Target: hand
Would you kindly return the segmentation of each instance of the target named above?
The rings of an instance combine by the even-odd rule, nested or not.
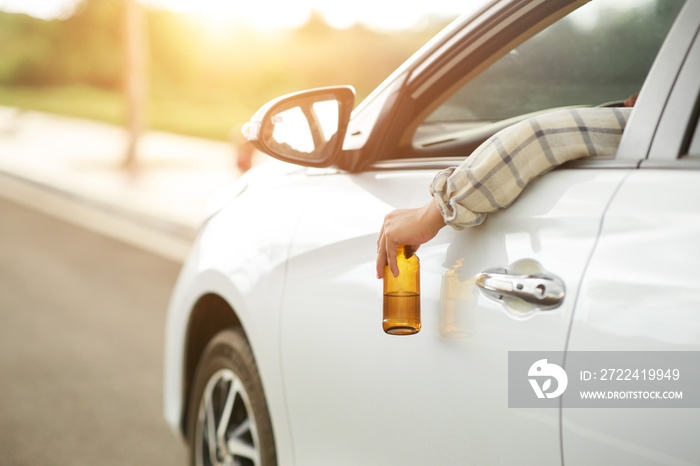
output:
[[[382,226],[377,244],[377,260],[376,264],[377,276],[380,279],[384,277],[384,268],[388,262],[392,275],[397,276],[399,272],[396,259],[398,245],[411,245],[415,252],[419,246],[435,237],[441,228],[445,226],[444,220],[435,202],[431,199],[431,202],[422,207],[413,209],[400,209],[390,212],[385,218]]]

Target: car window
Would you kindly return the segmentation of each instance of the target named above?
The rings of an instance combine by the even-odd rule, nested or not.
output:
[[[515,48],[459,89],[431,113],[418,127],[413,136],[413,147],[422,149],[431,147],[436,139],[453,141],[464,136],[464,131],[525,114],[558,107],[588,105],[623,105],[626,99],[639,91],[655,57],[684,0],[596,0],[585,5]],[[440,137],[454,132],[455,138]]]

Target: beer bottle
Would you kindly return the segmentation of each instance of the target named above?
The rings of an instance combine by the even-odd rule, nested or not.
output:
[[[417,333],[421,328],[420,305],[420,265],[419,260],[410,246],[400,245],[397,250],[397,263],[399,271],[398,277],[394,277],[388,265],[385,266],[384,279],[383,325],[384,332],[393,335],[411,335]]]

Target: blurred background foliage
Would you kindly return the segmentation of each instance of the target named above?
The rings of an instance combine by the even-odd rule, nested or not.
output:
[[[358,25],[341,30],[331,28],[319,14],[312,14],[304,26],[291,30],[259,31],[239,20],[205,21],[202,17],[148,7],[146,11],[149,82],[148,124],[150,128],[217,139],[227,139],[230,128],[245,121],[266,101],[285,93],[326,85],[351,84],[356,88],[359,100],[365,96],[416,50],[445,25],[445,21],[427,21],[420,27],[398,32],[384,33]],[[90,118],[120,124],[124,122],[126,112],[123,94],[125,51],[125,4],[123,0],[81,0],[73,14],[64,19],[44,20],[20,14],[0,13],[0,104]]]

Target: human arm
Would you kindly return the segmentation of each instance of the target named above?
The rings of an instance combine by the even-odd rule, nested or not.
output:
[[[395,210],[386,217],[379,236],[377,255],[377,277],[382,279],[387,262],[393,273],[398,274],[396,266],[396,248],[402,244],[416,247],[432,239],[445,224],[457,230],[482,224],[488,213],[503,210],[513,202],[531,181],[565,162],[583,157],[597,155],[614,155],[632,109],[600,108],[580,108],[560,110],[528,119],[509,127],[490,138],[469,156],[461,165],[441,171],[435,177],[430,187],[434,199],[423,208]]]
[[[558,110],[524,120],[497,133],[482,144],[459,166],[440,171],[429,188],[447,224],[458,230],[479,225],[486,219],[487,214],[503,210],[512,204],[532,181],[565,162],[591,156],[613,156],[617,150],[623,131],[632,109],[591,107]]]

